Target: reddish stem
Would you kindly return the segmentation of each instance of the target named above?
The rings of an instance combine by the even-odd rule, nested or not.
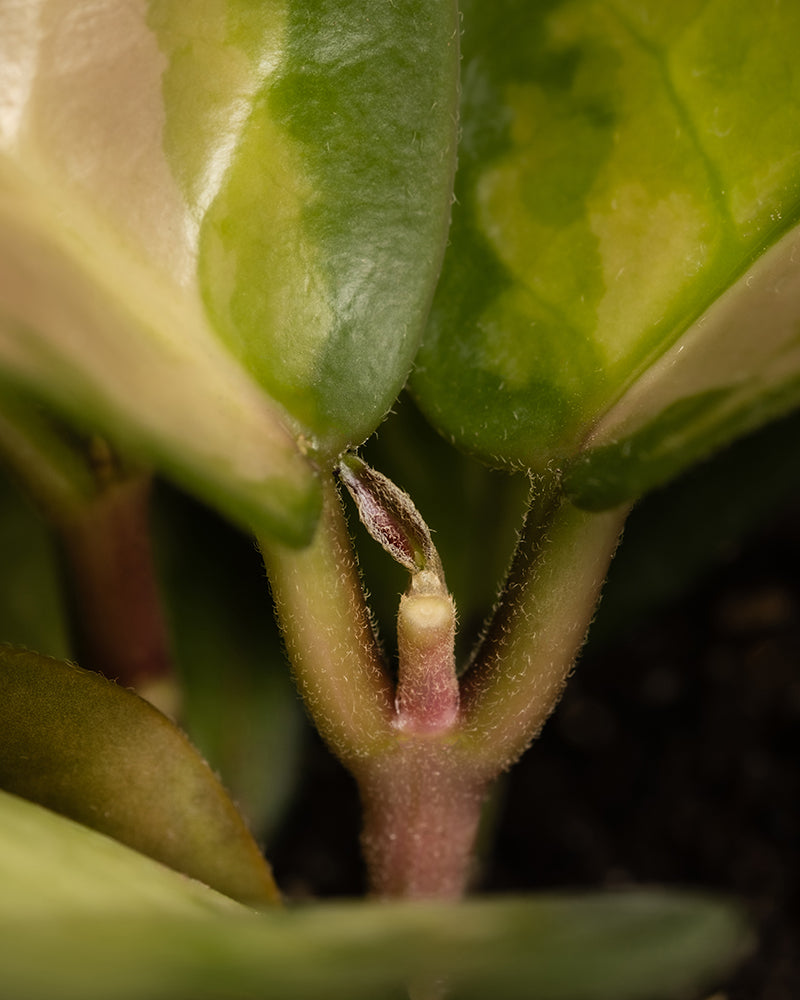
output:
[[[358,776],[364,809],[362,848],[369,873],[371,891],[381,897],[446,899],[458,899],[465,890],[472,871],[472,855],[486,789],[485,783],[476,778],[466,759],[455,750],[436,740],[412,738],[399,744],[394,752],[361,771]]]
[[[113,480],[103,485],[97,495],[76,506],[56,523],[66,583],[76,657],[83,666],[98,671],[125,686],[147,691],[154,683],[165,681],[172,673],[169,638],[158,590],[148,523],[150,476],[138,475],[131,478]]]
[[[487,639],[459,686],[452,656],[456,614],[438,566],[414,572],[398,616],[398,685],[394,693],[373,637],[338,497],[332,483],[327,484],[325,511],[312,546],[299,552],[265,544],[265,559],[299,686],[321,733],[357,778],[364,808],[363,847],[373,893],[385,897],[452,899],[462,895],[471,874],[473,848],[488,784],[523,751],[553,709],[585,635],[624,517],[624,510],[597,515],[575,510],[561,495],[556,478],[541,493],[523,534],[506,590]]]
[[[395,722],[398,728],[408,733],[430,734],[447,732],[456,724],[459,710],[459,690],[454,657],[455,625],[455,609],[452,599],[434,575],[424,571],[413,578],[409,592],[401,598],[398,616],[398,639],[399,661]],[[420,578],[427,578],[420,584]]]

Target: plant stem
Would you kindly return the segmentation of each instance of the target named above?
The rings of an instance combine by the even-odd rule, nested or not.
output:
[[[407,596],[400,616],[401,658],[398,698],[379,652],[370,622],[336,486],[326,483],[322,518],[310,548],[295,551],[263,540],[261,546],[296,681],[320,733],[356,777],[364,806],[363,846],[373,892],[381,896],[455,897],[463,890],[483,791],[450,751],[448,734],[457,720],[458,696],[453,658],[454,612],[449,596],[439,593],[438,579],[422,578]]]
[[[56,521],[94,495],[96,491],[95,480],[81,440],[47,415],[40,407],[4,386],[0,395],[2,404],[0,411],[0,454],[10,475],[49,523]]]
[[[401,597],[397,623],[399,661],[395,725],[407,733],[432,734],[449,732],[457,721],[459,708],[459,691],[454,654],[456,612],[454,603],[438,576],[428,570],[414,575],[408,592]]]
[[[531,503],[501,599],[483,640],[461,682],[461,732],[470,745],[474,763],[491,776],[510,766],[527,748],[557,704],[591,622],[610,563],[616,549],[629,508],[624,506],[601,514],[579,510],[563,498],[556,478],[549,483],[539,483],[540,491]]]
[[[362,844],[373,893],[383,897],[453,899],[463,894],[470,872],[472,851],[486,789],[452,737],[459,718],[459,690],[454,657],[455,607],[439,573],[426,570],[413,574],[408,592],[402,597],[398,614],[398,678],[395,720],[396,736],[390,749],[377,755],[360,771],[359,782],[364,808]]]
[[[0,451],[13,477],[53,530],[61,561],[65,595],[75,656],[85,666],[136,690],[168,714],[177,714],[179,695],[173,675],[170,644],[159,595],[149,530],[150,474],[124,468],[103,440],[85,437],[70,430],[29,399],[4,386],[0,419]]]
[[[55,522],[76,655],[79,663],[139,692],[171,715],[178,709],[178,694],[172,678],[172,662],[169,637],[158,588],[149,529],[149,502],[151,482],[148,474],[138,474],[101,483],[95,496],[73,506]]]
[[[415,737],[401,740],[391,752],[374,761],[362,772],[359,783],[364,807],[362,849],[369,873],[371,891],[378,896],[425,899],[456,899],[463,894],[472,871],[473,848],[486,791],[486,782],[476,775],[467,758],[452,741]]]
[[[292,549],[262,538],[259,542],[271,585],[278,616],[297,685],[320,733],[344,763],[351,767],[386,744],[393,736],[394,692],[377,643],[363,593],[336,485],[332,478],[324,484],[323,511],[311,544],[305,549]]]
[[[376,644],[335,484],[327,482],[322,519],[310,548],[298,551],[262,541],[264,557],[297,683],[319,731],[357,779],[364,809],[362,845],[373,893],[383,897],[454,899],[463,893],[471,872],[473,846],[488,784],[522,752],[553,709],[586,632],[626,513],[588,514],[564,501],[556,476],[538,494],[527,519],[503,598],[478,655],[459,686],[453,656],[455,611],[440,572],[416,571],[398,614],[399,669],[396,693]]]

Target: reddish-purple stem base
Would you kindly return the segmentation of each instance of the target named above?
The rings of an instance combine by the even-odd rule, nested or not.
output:
[[[485,795],[485,786],[445,745],[420,738],[410,740],[380,761],[375,761],[359,775],[364,811],[362,847],[369,874],[371,893],[384,898],[457,899],[464,893],[472,873],[473,850]]]
[[[138,689],[171,676],[171,662],[168,634],[158,590],[149,530],[149,477],[139,477],[111,482],[101,492],[59,523],[58,532],[76,656],[81,665],[101,673],[125,686]]]

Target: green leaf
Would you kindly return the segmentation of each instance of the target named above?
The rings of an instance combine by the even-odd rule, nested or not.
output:
[[[793,41],[800,30],[800,7],[776,4],[765,14],[742,0],[686,0],[665,6],[652,0],[555,0],[534,6],[509,0],[487,6],[467,0],[464,11],[462,136],[451,242],[414,383],[415,394],[432,422],[464,448],[495,464],[543,470],[550,462],[569,469],[566,486],[575,501],[591,508],[610,507],[638,495],[733,437],[795,406],[800,400],[800,358],[795,331],[800,313],[800,283],[794,263],[800,239],[795,228],[800,214],[800,81]]]
[[[455,0],[405,0],[401,5],[329,0],[324,4],[211,0],[201,6],[162,0],[134,9],[123,0],[103,4],[39,1],[0,9],[0,85],[5,96],[0,131],[0,378],[55,407],[83,429],[98,430],[248,527],[296,545],[307,542],[320,507],[319,487],[305,453],[312,448],[328,461],[375,429],[407,377],[421,334],[446,241],[455,157],[458,38]]]
[[[0,788],[39,803],[109,835],[237,899],[255,902],[272,902],[278,897],[269,868],[236,810],[213,773],[174,724],[144,700],[95,673],[30,652],[0,646]]]
[[[227,1000],[254,996],[306,1000],[377,1000],[405,996],[407,983],[414,982],[419,997],[440,977],[450,984],[453,1000],[484,1000],[488,996],[544,1000],[669,1000],[717,980],[740,955],[749,935],[738,911],[730,905],[698,896],[654,892],[588,897],[551,896],[473,901],[462,904],[347,903],[254,913],[104,837],[22,800],[0,793],[0,872],[5,890],[0,897],[0,994],[20,1000],[160,1000]]]
[[[800,341],[797,330],[800,317],[800,280],[795,259],[800,255],[800,229],[794,229],[764,254],[714,303],[709,307],[594,426],[585,444],[585,451],[566,476],[566,489],[577,504],[592,509],[614,506],[668,480],[689,465],[738,436],[748,433],[797,406],[800,401]]]
[[[303,1000],[376,1000],[407,995],[403,986],[414,979],[420,988],[443,976],[452,986],[454,1000],[500,996],[507,1000],[659,1000],[668,1000],[721,978],[748,945],[749,932],[736,906],[696,895],[649,891],[603,896],[552,896],[475,900],[460,904],[392,903],[341,903],[253,912],[98,833],[16,797],[0,792],[0,939],[0,994],[19,1000],[145,1000],[223,1000],[259,996]]]
[[[237,0],[209,5],[213,13],[202,20],[181,0],[162,0],[151,5],[150,19],[165,55],[166,148],[174,173],[200,218],[198,275],[204,300],[215,330],[269,391],[302,423],[314,448],[331,457],[368,436],[388,410],[405,381],[418,346],[444,250],[452,198],[457,104],[458,26],[455,0],[405,0],[401,3],[370,3],[363,0],[319,0],[255,5]],[[227,125],[221,134],[216,124],[223,115]]]
[[[0,791],[0,869],[4,891],[0,900],[0,924],[33,922],[54,918],[64,922],[77,917],[121,918],[125,916],[194,918],[211,914],[236,914],[248,911],[228,897],[176,872],[107,836],[8,792]],[[5,946],[0,963],[0,977],[7,975],[6,950]]]

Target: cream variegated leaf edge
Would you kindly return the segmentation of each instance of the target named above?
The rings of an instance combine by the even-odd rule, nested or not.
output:
[[[577,502],[593,509],[612,505],[670,478],[693,459],[700,459],[736,434],[744,434],[796,407],[800,398],[800,228],[794,228],[756,260],[730,289],[723,293],[596,423],[585,442],[583,454],[566,475],[567,488]]]
[[[0,6],[0,276],[0,377],[54,406],[83,429],[100,431],[181,482],[238,521],[298,544],[308,539],[319,505],[314,471],[302,455],[302,431],[219,342],[205,317],[195,271],[198,230],[196,210],[181,194],[163,150],[164,105],[160,81],[166,62],[147,23],[148,3],[112,2],[100,5],[44,0]],[[219,135],[223,151],[231,135]]]

